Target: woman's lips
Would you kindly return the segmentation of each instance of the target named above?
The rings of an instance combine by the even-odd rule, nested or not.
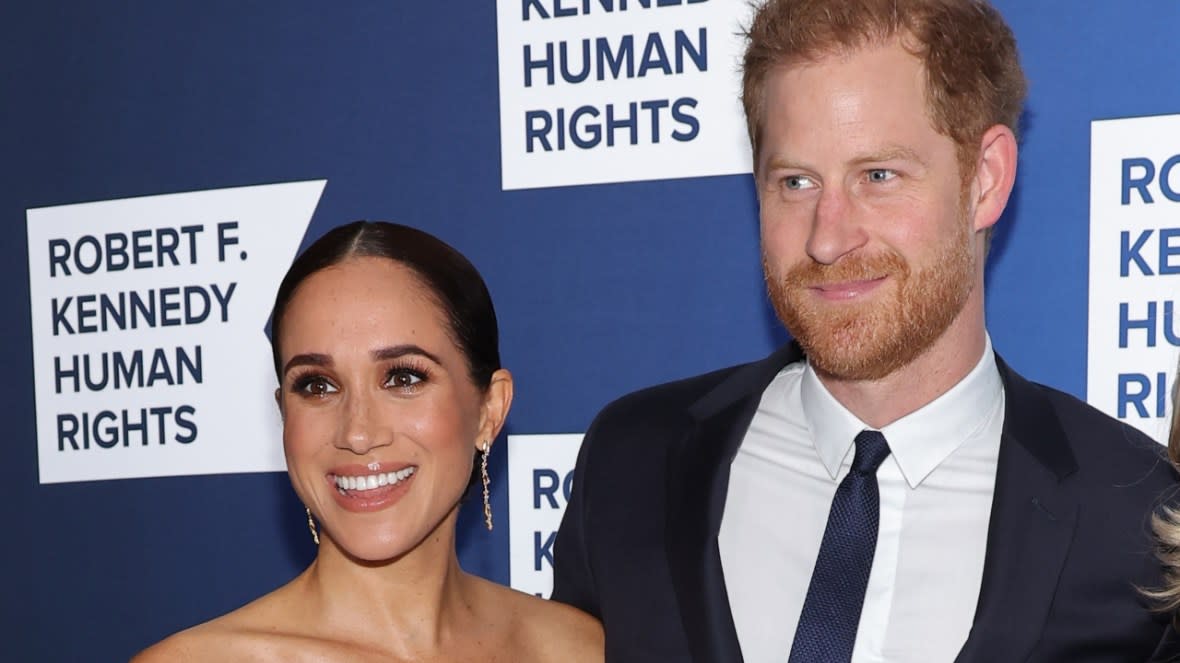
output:
[[[338,504],[347,510],[362,512],[379,510],[390,506],[401,498],[409,489],[418,470],[417,466],[404,464],[383,466],[375,463],[367,466],[352,466],[336,468],[326,476],[332,488],[332,494]]]

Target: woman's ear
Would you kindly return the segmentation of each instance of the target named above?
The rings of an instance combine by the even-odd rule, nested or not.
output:
[[[506,369],[501,368],[494,372],[484,395],[484,401],[482,406],[479,433],[475,442],[478,449],[485,441],[490,444],[496,439],[503,426],[511,406],[513,395],[513,381],[511,373]]]

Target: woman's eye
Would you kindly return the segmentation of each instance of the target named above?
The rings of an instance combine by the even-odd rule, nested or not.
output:
[[[299,381],[296,385],[296,390],[309,395],[317,396],[321,396],[337,392],[336,387],[323,378],[309,378]]]
[[[404,370],[395,370],[390,373],[386,383],[388,387],[407,388],[412,387],[423,381],[423,377],[414,371]]]
[[[871,169],[867,175],[870,182],[884,182],[892,179],[897,176],[896,172],[889,169]]]

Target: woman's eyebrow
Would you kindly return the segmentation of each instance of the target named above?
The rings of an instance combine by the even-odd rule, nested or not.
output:
[[[297,366],[306,365],[324,367],[329,367],[333,365],[332,359],[329,355],[318,353],[304,353],[292,357],[285,365],[282,372],[285,374],[292,368]]]
[[[442,364],[438,357],[415,344],[402,344],[374,350],[371,354],[375,360],[384,360],[393,359],[407,355],[413,354],[422,356],[437,364]]]

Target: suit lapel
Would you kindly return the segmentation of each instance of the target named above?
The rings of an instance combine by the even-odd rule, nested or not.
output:
[[[1039,639],[1074,532],[1078,506],[1076,497],[1071,493],[1068,479],[1077,469],[1076,460],[1050,403],[1038,388],[1015,374],[997,355],[997,362],[1005,387],[1005,416],[982,580],[973,627],[955,663],[984,663],[1025,660]]]
[[[800,349],[789,344],[762,361],[741,367],[689,408],[690,426],[680,443],[671,447],[668,460],[668,474],[666,553],[683,624],[694,659],[697,663],[741,661],[740,649],[728,602],[717,539],[727,493],[731,463],[742,441],[765,388],[783,366],[802,357]]]

